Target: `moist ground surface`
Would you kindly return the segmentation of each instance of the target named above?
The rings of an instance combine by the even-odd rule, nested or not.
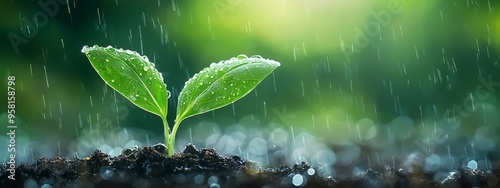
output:
[[[40,187],[49,185],[53,187],[158,187],[293,187],[446,187],[500,187],[499,179],[500,175],[498,167],[490,172],[461,168],[451,173],[442,181],[433,181],[434,174],[427,174],[422,172],[408,173],[401,169],[396,170],[389,167],[381,169],[369,169],[356,174],[352,177],[337,179],[329,177],[320,177],[318,172],[327,167],[312,167],[305,163],[297,164],[293,166],[284,166],[272,168],[260,168],[257,164],[244,160],[238,156],[219,156],[214,149],[197,149],[188,143],[183,152],[177,153],[172,157],[165,157],[166,147],[160,143],[151,147],[131,148],[123,150],[122,154],[116,157],[112,157],[97,150],[87,157],[69,159],[58,157],[50,159],[41,158],[30,164],[21,164],[16,169],[15,181],[8,178],[9,173],[5,162],[0,167],[0,187]]]

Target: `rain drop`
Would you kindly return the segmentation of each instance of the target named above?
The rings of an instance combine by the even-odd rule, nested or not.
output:
[[[241,54],[237,56],[237,58],[238,60],[242,60],[248,58],[245,54]]]

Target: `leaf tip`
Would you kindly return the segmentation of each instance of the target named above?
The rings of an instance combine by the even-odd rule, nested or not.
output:
[[[249,58],[253,59],[264,60],[266,60],[266,64],[267,63],[272,66],[275,67],[279,67],[281,64],[277,61],[269,59],[266,59],[259,55],[253,55]]]
[[[268,62],[272,65],[276,67],[282,66],[281,65],[281,63],[277,61],[273,60],[268,59],[270,60]]]
[[[88,52],[90,47],[89,47],[87,45],[83,46],[83,48],[81,50],[82,53],[87,53]]]

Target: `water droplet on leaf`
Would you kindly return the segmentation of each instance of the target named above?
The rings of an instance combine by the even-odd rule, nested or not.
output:
[[[237,58],[238,60],[242,60],[248,58],[245,54],[241,54],[237,56]]]

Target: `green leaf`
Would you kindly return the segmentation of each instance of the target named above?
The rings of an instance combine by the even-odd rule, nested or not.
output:
[[[100,47],[96,45],[92,47],[83,46],[82,51],[87,57],[94,68],[102,79],[112,88],[129,100],[134,104],[143,109],[159,116],[165,119],[167,112],[167,105],[168,92],[164,83],[162,76],[154,66],[154,64],[149,62],[148,57],[140,55],[136,52],[128,50],[116,49],[110,46],[106,47]]]
[[[273,60],[265,59],[259,56],[253,56],[249,58],[244,55],[239,55],[238,57],[217,63],[213,63],[208,67],[204,69],[187,81],[184,88],[181,92],[179,96],[176,121],[179,122],[186,118],[220,108],[230,104],[243,97],[253,89],[276,68],[281,64]]]

